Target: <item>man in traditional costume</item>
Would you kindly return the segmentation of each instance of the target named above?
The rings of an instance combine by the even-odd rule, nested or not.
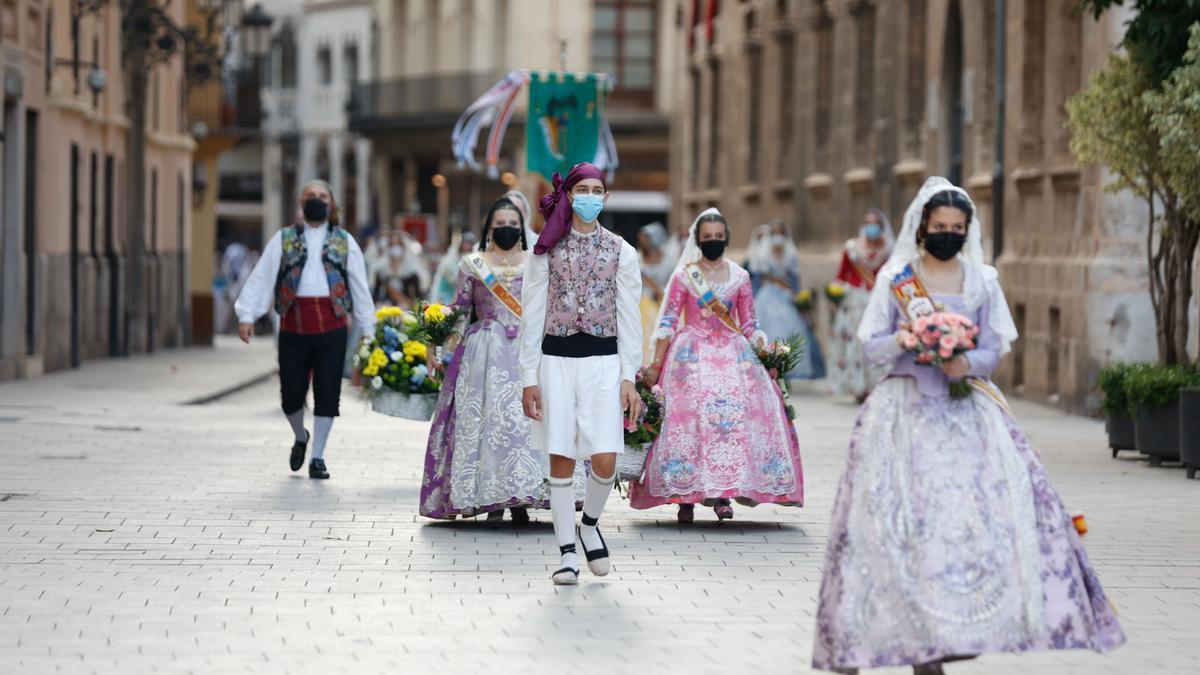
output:
[[[619,236],[599,226],[598,217],[608,197],[604,175],[596,166],[583,162],[574,166],[565,179],[555,173],[552,193],[543,198],[539,209],[546,221],[523,275],[520,363],[524,413],[533,420],[533,444],[551,455],[550,501],[553,522],[562,564],[551,576],[555,584],[578,584],[579,569],[576,536],[582,544],[590,571],[601,577],[610,571],[609,551],[596,525],[616,479],[616,458],[624,449],[622,412],[636,420],[642,406],[634,383],[641,360],[642,334],[639,308],[641,281],[637,252]],[[575,498],[571,481],[577,460],[591,459],[580,527],[575,528]]]
[[[303,220],[278,232],[270,239],[235,303],[241,340],[248,343],[253,335],[253,324],[273,307],[280,318],[278,354],[282,409],[296,437],[290,453],[290,468],[297,472],[303,465],[309,440],[313,441],[308,475],[316,479],[330,478],[322,455],[335,417],[339,416],[339,403],[350,315],[365,336],[374,333],[374,306],[367,281],[364,256],[355,239],[338,225],[336,204],[330,186],[322,180],[306,183],[300,198]],[[313,435],[304,427],[304,409],[310,378],[313,386],[314,408]]]

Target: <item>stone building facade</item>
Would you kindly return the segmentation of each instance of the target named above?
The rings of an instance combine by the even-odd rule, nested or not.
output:
[[[458,167],[451,153],[451,132],[458,118],[472,102],[513,69],[605,72],[615,76],[616,84],[606,110],[620,158],[612,195],[601,219],[605,226],[629,235],[640,225],[669,217],[669,120],[674,105],[676,8],[672,0],[592,0],[572,2],[553,0],[376,0],[379,36],[374,79],[356,86],[351,102],[350,127],[372,141],[377,215],[382,223],[391,223],[398,212],[435,212],[440,231],[475,229],[493,199],[509,189],[518,188],[532,201],[549,191],[549,183],[525,170],[525,96],[519,98],[500,155],[498,180],[483,173]]]
[[[72,31],[72,0],[0,0],[0,54],[4,83],[0,237],[0,380],[80,365],[83,360],[186,344],[190,328],[187,272],[191,213],[191,158],[194,142],[186,132],[180,58],[156,68],[150,78],[146,148],[145,294],[147,299],[145,325],[130,326],[126,309],[128,269],[125,237],[127,115],[121,68],[120,16],[116,2],[80,18],[77,32]],[[89,86],[90,65],[61,64],[62,59],[98,64],[107,74],[107,85],[97,94]],[[166,10],[177,24],[184,21],[184,4],[171,3]]]
[[[374,223],[370,141],[348,130],[347,104],[352,86],[371,79],[377,31],[374,0],[274,0],[263,4],[273,17],[273,45],[263,97],[263,242],[283,224],[294,218],[298,186],[317,177],[332,183],[347,227],[361,228]]]
[[[686,222],[703,207],[716,204],[735,225],[735,245],[744,245],[754,225],[778,217],[789,222],[801,250],[805,285],[816,286],[832,277],[843,241],[854,235],[867,207],[882,207],[899,229],[905,208],[927,176],[943,174],[970,191],[981,213],[988,257],[998,268],[1022,338],[997,375],[1007,390],[1076,411],[1095,410],[1098,368],[1115,359],[1153,359],[1155,344],[1144,262],[1144,212],[1129,194],[1104,194],[1105,175],[1098,167],[1080,167],[1069,151],[1064,103],[1117,48],[1127,16],[1121,9],[1108,12],[1098,21],[1074,10],[1075,0],[687,0],[676,3],[682,30],[674,53],[680,64],[675,97],[680,103],[673,130],[671,163],[674,222]]]

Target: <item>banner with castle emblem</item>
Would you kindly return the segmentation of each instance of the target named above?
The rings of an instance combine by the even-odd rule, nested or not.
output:
[[[608,146],[604,137],[609,127],[604,118],[604,105],[611,86],[611,79],[602,75],[592,74],[546,73],[533,73],[529,85],[529,102],[526,129],[527,168],[549,180],[556,171],[565,175],[575,164],[586,161],[596,163],[604,169],[616,164],[607,160]]]

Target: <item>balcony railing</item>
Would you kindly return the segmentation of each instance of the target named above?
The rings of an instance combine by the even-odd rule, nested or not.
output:
[[[209,133],[223,135],[256,133],[260,126],[263,114],[259,92],[257,78],[247,75],[240,75],[237,80],[236,97],[232,102],[225,95],[222,84],[218,79],[190,89],[188,93],[188,116],[189,126],[194,129],[197,122],[202,122]]]
[[[375,81],[352,86],[348,109],[351,130],[389,128],[412,128],[438,126],[452,123],[473,102],[504,76],[503,71],[455,73],[422,77]]]

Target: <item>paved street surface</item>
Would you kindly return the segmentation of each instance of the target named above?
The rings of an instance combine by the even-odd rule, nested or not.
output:
[[[274,357],[268,340],[249,347],[222,342],[219,348],[91,364],[72,372],[0,387],[0,672],[315,672],[556,673],[808,673],[815,605],[831,506],[855,407],[813,394],[796,396],[808,499],[805,509],[737,508],[735,521],[718,526],[710,511],[699,511],[696,525],[680,528],[669,509],[638,513],[614,496],[604,522],[615,571],[602,581],[585,572],[578,588],[554,588],[547,578],[557,559],[547,512],[526,530],[474,521],[434,523],[415,515],[427,425],[377,416],[350,394],[326,455],[333,479],[322,483],[287,470],[289,435],[271,378],[203,406],[182,404],[270,374]],[[1179,469],[1152,469],[1132,458],[1112,460],[1103,443],[1103,424],[1018,402],[1017,413],[1036,443],[1069,509],[1085,511],[1090,522],[1089,551],[1118,609],[1131,643],[1109,656],[1072,652],[990,657],[950,667],[951,673],[1194,673],[1200,671],[1200,481],[1188,482]]]

